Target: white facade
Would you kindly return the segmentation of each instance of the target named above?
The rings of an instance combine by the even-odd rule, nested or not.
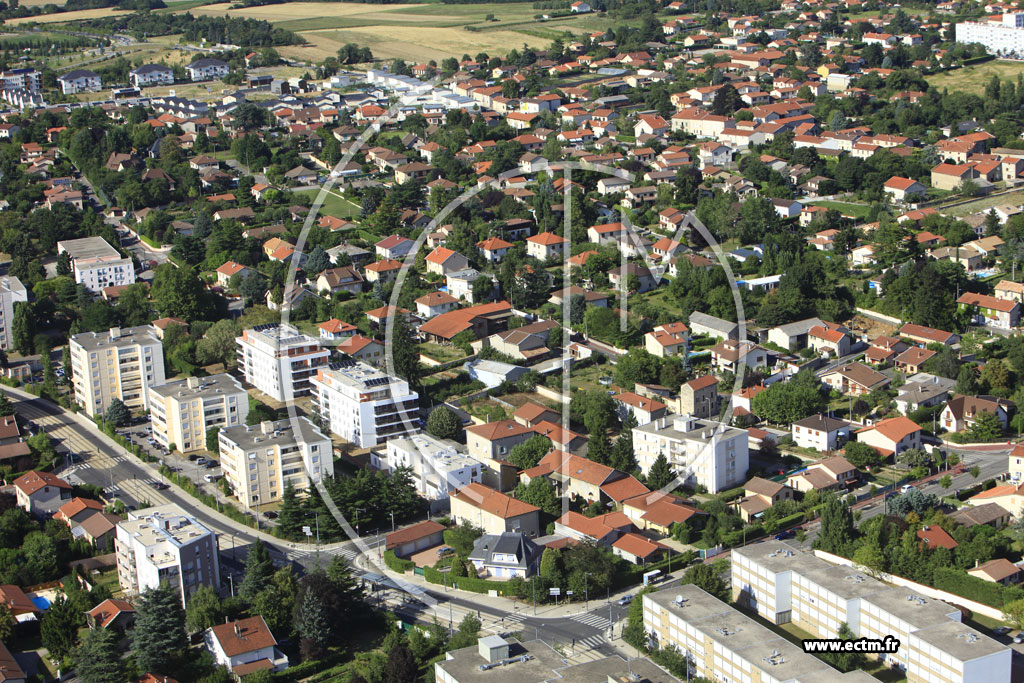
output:
[[[989,53],[1000,55],[1015,56],[1024,56],[1024,14],[1003,14],[1000,21],[962,22],[955,25],[956,41],[960,43],[981,43]]]
[[[319,370],[312,381],[314,410],[333,434],[360,447],[374,446],[386,439],[416,433],[420,427],[418,394],[410,390],[407,381],[389,375],[363,362],[350,361]]]
[[[76,404],[91,417],[104,413],[114,398],[118,398],[132,409],[145,410],[149,404],[149,393],[151,388],[165,383],[162,343],[152,325],[130,328],[112,328],[106,333],[87,332],[72,336],[69,344]]]
[[[0,73],[0,79],[3,89],[20,89],[32,92],[36,92],[42,89],[41,76],[41,72],[31,68],[20,68],[6,71]]]
[[[189,64],[186,68],[191,81],[196,82],[222,78],[228,75],[230,69],[228,64],[220,60],[209,58],[204,58]]]
[[[86,70],[74,70],[57,78],[63,94],[74,94],[82,92],[98,92],[102,87],[101,77],[96,73]]]
[[[294,326],[283,324],[267,324],[243,331],[242,336],[236,338],[238,365],[243,374],[245,381],[278,401],[286,401],[310,394],[310,381],[318,369],[326,365],[330,351],[321,347],[319,340],[302,334]]]
[[[115,546],[118,575],[121,588],[132,597],[165,581],[179,589],[183,605],[200,585],[208,585],[218,592],[220,584],[218,548],[216,534],[176,505],[168,504],[127,513],[129,518],[117,525]]]
[[[163,65],[155,64],[148,64],[139,67],[129,72],[129,78],[132,85],[136,87],[141,87],[157,85],[174,85],[174,75],[172,69]]]
[[[206,449],[205,437],[207,429],[215,427],[230,427],[244,425],[249,411],[248,395],[238,380],[229,374],[219,374],[206,377],[192,377],[151,388],[149,406],[153,438],[167,449],[172,443],[183,453]]]
[[[134,266],[130,258],[123,258],[119,252],[101,237],[90,237],[58,242],[58,254],[67,253],[70,259],[76,283],[83,284],[93,293],[100,293],[105,287],[129,285],[136,282]]]
[[[453,442],[438,439],[421,432],[404,438],[388,439],[384,458],[371,455],[371,463],[374,467],[392,472],[401,467],[410,468],[419,496],[431,501],[446,501],[450,493],[471,483],[480,483],[484,467],[481,463],[459,451]]]
[[[290,484],[299,492],[307,491],[309,480],[315,483],[334,475],[332,442],[306,417],[276,421],[267,421],[257,425],[244,425],[221,429],[218,436],[221,464],[226,478],[239,501],[247,508],[280,501],[286,487]]]
[[[645,475],[662,452],[677,476],[690,485],[698,484],[703,486],[712,494],[745,483],[749,464],[748,435],[746,431],[725,426],[720,423],[697,419],[691,416],[662,417],[649,424],[633,429],[634,449],[639,467]]]
[[[16,276],[7,275],[0,278],[0,349],[8,350],[13,347],[12,327],[14,314],[14,303],[19,302],[28,302],[27,289]]]

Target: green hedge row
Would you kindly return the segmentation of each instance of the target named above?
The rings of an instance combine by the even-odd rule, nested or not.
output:
[[[1007,603],[1024,597],[1024,589],[1016,587],[1008,587],[972,576],[963,571],[946,567],[939,567],[934,570],[933,579],[933,584],[935,588],[942,590],[1000,609]]]
[[[403,573],[415,569],[415,565],[414,561],[398,558],[393,550],[388,550],[383,555],[384,561],[386,566],[393,571]]]
[[[500,596],[508,587],[507,582],[502,582],[494,581],[472,577],[460,577],[456,578],[446,577],[444,573],[432,567],[424,567],[424,578],[429,582],[441,585],[457,585],[458,589],[483,594],[487,593],[491,590],[496,590]]]

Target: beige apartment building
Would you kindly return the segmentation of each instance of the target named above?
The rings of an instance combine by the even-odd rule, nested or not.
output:
[[[145,325],[132,328],[112,328],[106,333],[88,332],[71,336],[70,345],[72,373],[76,404],[91,417],[103,414],[114,398],[118,398],[132,410],[144,410],[149,405],[150,389],[165,383],[162,344],[153,325]]]
[[[288,483],[300,492],[307,491],[308,481],[317,482],[328,476],[333,476],[333,454],[331,441],[306,417],[267,422],[259,424],[222,428],[219,433],[220,462],[225,476],[239,501],[249,510],[263,504],[281,501]]]
[[[166,449],[173,445],[183,453],[206,449],[205,436],[208,428],[231,427],[244,425],[249,411],[248,395],[237,378],[227,374],[219,374],[206,377],[192,377],[151,388],[149,407],[153,438]]]

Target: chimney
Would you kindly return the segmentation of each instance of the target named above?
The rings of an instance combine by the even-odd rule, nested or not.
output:
[[[265,435],[273,433],[274,429],[272,421],[263,421],[261,424],[261,433]]]
[[[187,387],[190,389],[197,389],[200,385],[200,378],[192,376],[187,378]]]
[[[976,569],[980,567],[980,561],[981,560],[977,559],[975,561],[975,567]]]
[[[109,335],[111,340],[116,340],[120,338],[121,334],[121,327],[112,327],[109,331]]]
[[[234,625],[234,630],[236,637],[241,637],[241,630],[237,622]]]

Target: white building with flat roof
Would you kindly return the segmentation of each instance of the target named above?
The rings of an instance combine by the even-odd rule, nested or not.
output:
[[[118,251],[101,237],[96,236],[78,239],[58,241],[58,254],[68,253],[76,283],[85,285],[91,292],[99,294],[105,287],[130,285],[136,282],[134,266],[131,259],[122,257]]]
[[[956,23],[955,27],[956,43],[981,43],[989,53],[1004,56],[1012,56],[1019,57],[1024,56],[1024,13],[1006,13],[995,17],[988,17],[982,21],[968,21]]]
[[[245,381],[276,400],[285,401],[309,394],[311,389],[310,381],[319,368],[326,366],[330,351],[321,346],[319,340],[301,333],[292,325],[272,323],[245,330],[240,337],[236,337],[238,367],[242,371]]]
[[[417,433],[421,425],[417,392],[411,391],[407,381],[387,374],[370,365],[357,361],[347,361],[319,369],[312,381],[314,410],[331,432],[359,447],[375,446],[383,440]]]
[[[111,328],[107,333],[87,332],[72,336],[69,344],[71,359],[72,380],[77,405],[91,417],[104,413],[114,398],[120,399],[129,409],[144,410],[148,407],[151,388],[165,384],[163,349],[155,327],[146,325],[130,328]]]
[[[832,564],[779,541],[766,541],[733,549],[731,557],[732,594],[734,601],[776,624],[793,623],[817,638],[836,638],[843,622],[859,638],[882,640],[888,637],[898,639],[901,646],[894,652],[871,654],[888,666],[902,670],[910,681],[970,682],[979,680],[1003,683],[1010,681],[1011,651],[1000,643],[962,623],[960,609],[940,600],[918,594],[909,588],[888,586],[868,576],[857,567]]]
[[[244,425],[249,411],[248,395],[241,383],[233,376],[226,374],[218,374],[205,377],[191,377],[150,389],[149,407],[153,438],[167,449],[173,444],[183,453],[206,449],[205,435],[208,429]]]
[[[307,491],[309,480],[315,483],[334,475],[332,442],[306,417],[275,421],[266,421],[258,425],[245,425],[222,428],[218,435],[220,461],[226,478],[239,501],[247,508],[280,501],[286,488],[290,483],[298,493]]]
[[[442,440],[425,433],[417,433],[405,437],[388,439],[385,454],[371,454],[371,464],[376,468],[392,472],[401,467],[410,468],[419,495],[430,501],[446,501],[450,493],[471,483],[480,483],[484,466],[478,461],[460,451],[457,444],[449,440]]]
[[[0,278],[0,349],[7,350],[13,348],[12,328],[15,302],[28,302],[27,289],[16,276],[8,275]]]
[[[749,463],[748,435],[746,431],[726,426],[719,422],[698,419],[692,416],[667,416],[633,429],[634,450],[639,468],[646,475],[660,454],[664,454],[676,475],[681,476],[688,485],[703,485],[711,494],[745,483]]]
[[[165,581],[179,590],[183,606],[200,585],[209,585],[216,591],[220,590],[219,558],[216,534],[177,505],[169,504],[129,512],[127,520],[120,522],[116,529],[115,551],[119,584],[132,597]]]

